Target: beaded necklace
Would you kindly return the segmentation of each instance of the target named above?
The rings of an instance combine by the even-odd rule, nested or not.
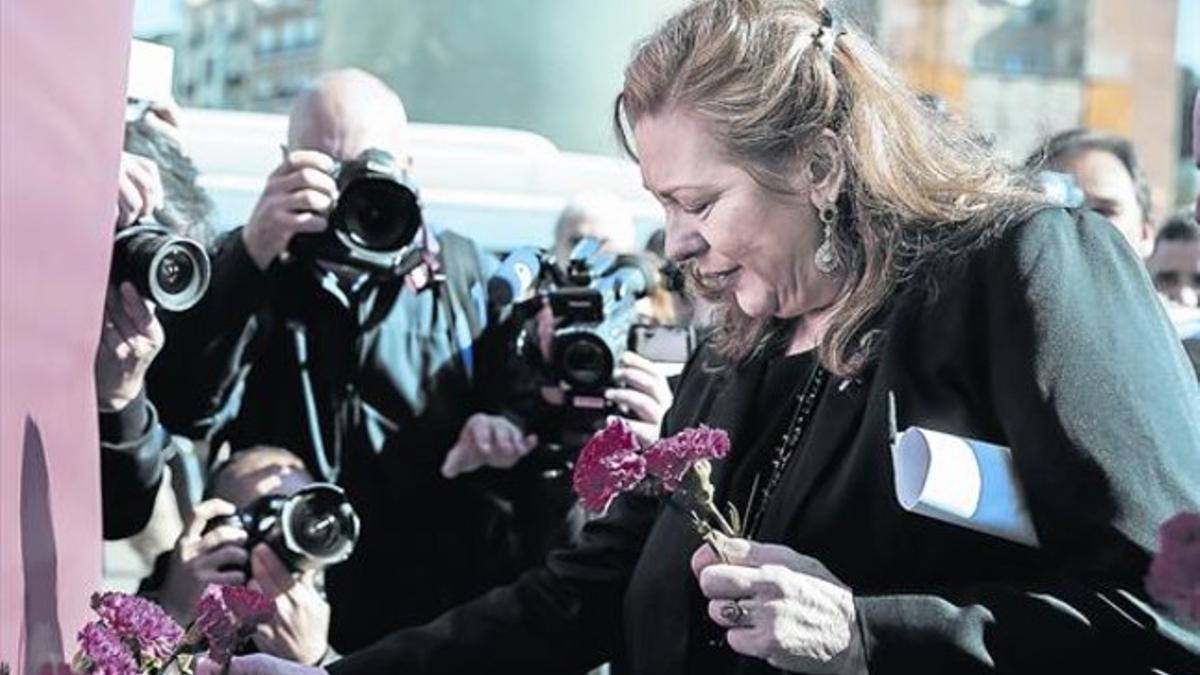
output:
[[[807,428],[829,374],[819,363],[814,365],[814,369],[803,389],[796,396],[795,411],[779,442],[774,448],[766,477],[763,484],[764,472],[760,470],[752,485],[746,511],[748,516],[745,531],[746,536],[752,536],[760,524],[772,496],[779,483]]]

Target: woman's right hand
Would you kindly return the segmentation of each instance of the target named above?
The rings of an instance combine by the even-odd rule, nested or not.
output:
[[[328,671],[323,668],[315,666],[308,666],[261,653],[238,657],[234,657],[230,662],[228,669],[224,671],[220,665],[204,656],[197,661],[196,675],[328,675]]]

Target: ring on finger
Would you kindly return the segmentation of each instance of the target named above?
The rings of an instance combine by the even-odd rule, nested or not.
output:
[[[726,603],[720,610],[720,616],[726,621],[733,626],[744,626],[750,624],[750,610],[739,600],[734,600]]]

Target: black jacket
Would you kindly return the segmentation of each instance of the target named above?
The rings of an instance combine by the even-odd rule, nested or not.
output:
[[[362,647],[398,626],[420,624],[483,591],[516,578],[525,557],[512,531],[513,505],[477,474],[447,481],[438,470],[469,414],[493,410],[488,375],[498,371],[484,293],[493,262],[471,241],[447,231],[438,236],[444,281],[416,294],[398,279],[365,287],[341,300],[323,284],[314,266],[297,261],[259,272],[245,250],[238,230],[220,244],[208,297],[191,313],[168,327],[168,342],[152,373],[151,392],[169,426],[229,441],[235,450],[258,444],[278,445],[296,452],[319,480],[322,476],[313,438],[320,438],[330,462],[341,456],[338,480],[362,519],[362,535],[353,557],[326,572],[327,590],[332,609],[331,642],[340,652]],[[301,351],[305,352],[317,429],[312,428],[302,377]],[[181,322],[198,328],[182,331]],[[302,333],[305,349],[296,347]]]
[[[1172,674],[1199,670],[1200,639],[1170,622],[1147,602],[1141,587],[1160,523],[1182,509],[1200,509],[1200,391],[1142,267],[1110,224],[1094,216],[1049,209],[939,274],[936,293],[916,287],[898,293],[883,324],[886,336],[880,353],[858,381],[826,387],[808,432],[769,505],[757,538],[786,545],[822,561],[854,590],[871,673],[1147,673],[1152,665]],[[700,543],[686,519],[651,498],[624,496],[603,519],[590,522],[577,549],[554,553],[547,565],[420,628],[402,630],[331,667],[333,675],[380,673],[533,673],[612,660],[625,672],[649,675],[776,672],[764,662],[735,656],[702,640],[712,629],[687,561]],[[896,501],[887,439],[887,391],[897,393],[901,427],[920,425],[1010,446],[1042,545],[1033,549],[904,512]],[[744,424],[763,373],[762,360],[714,373],[702,367],[704,352],[688,368],[664,428],[667,433],[703,422],[730,430],[734,449],[715,469],[718,504],[753,430]]]
[[[105,539],[119,539],[131,536],[141,531],[150,519],[163,474],[166,450],[169,444],[169,435],[159,422],[154,406],[147,400],[143,392],[122,410],[99,415],[102,493],[102,515],[103,535]]]

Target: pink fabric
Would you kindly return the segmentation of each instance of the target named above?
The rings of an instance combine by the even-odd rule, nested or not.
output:
[[[111,239],[124,108],[124,84],[132,21],[131,0],[3,0],[0,4],[0,657],[16,675],[44,672],[74,649],[74,633],[88,618],[88,599],[100,581],[101,545],[97,426],[92,363],[99,330]]]

